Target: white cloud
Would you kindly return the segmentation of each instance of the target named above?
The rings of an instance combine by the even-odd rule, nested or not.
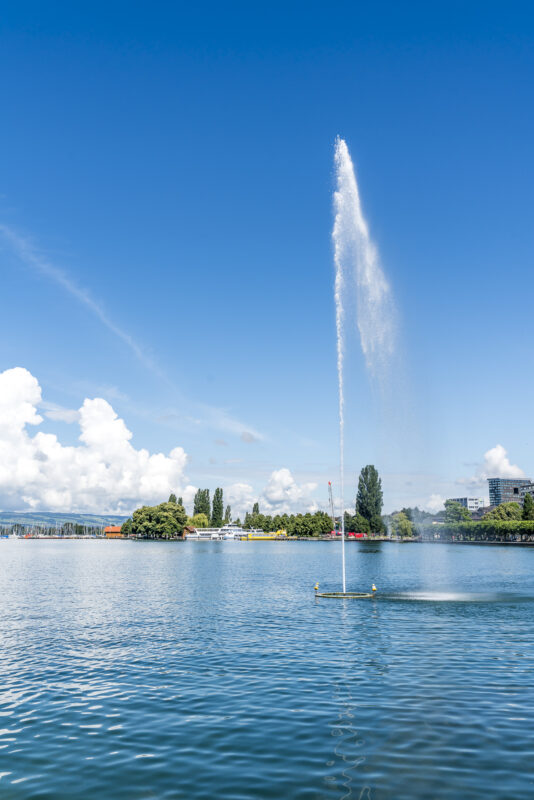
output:
[[[494,447],[489,449],[484,455],[483,462],[478,465],[474,475],[466,478],[460,478],[455,481],[456,485],[464,487],[468,491],[476,494],[481,497],[488,489],[487,478],[495,477],[508,478],[524,478],[526,473],[518,466],[510,463],[507,452],[502,445],[498,444]]]
[[[502,445],[499,444],[487,451],[484,455],[484,461],[479,471],[481,478],[499,477],[506,478],[521,478],[525,476],[524,472],[519,466],[511,464],[507,455],[507,452]]]
[[[175,394],[179,395],[179,389],[150,354],[126,331],[116,324],[101,302],[97,301],[88,290],[80,286],[70,274],[49,261],[34,244],[30,238],[21,234],[8,225],[0,223],[0,237],[21,262],[59,287],[87,309],[107,329],[127,346],[141,364],[168,385]],[[227,410],[205,404],[192,403],[202,413],[193,415],[170,413],[159,416],[159,421],[165,423],[188,429],[193,425],[204,426],[225,433],[231,433],[242,438],[242,442],[251,443],[264,440],[264,435],[248,424],[233,417]],[[44,414],[51,419],[69,422],[75,421],[71,412],[71,420],[61,416],[59,410],[47,409]],[[114,387],[110,387],[107,391],[108,397]],[[115,399],[127,399],[118,395]]]
[[[41,402],[40,407],[47,418],[56,421],[61,421],[70,424],[79,421],[79,410],[66,408],[50,402]]]
[[[259,502],[260,512],[266,514],[273,515],[285,513],[300,513],[308,511],[313,512],[320,508],[311,495],[318,485],[313,482],[298,484],[289,469],[281,468],[272,472],[266,486],[259,493],[254,490],[253,486],[247,483],[235,483],[224,488],[225,501],[231,505],[233,517],[239,517],[243,519],[245,513],[252,510],[253,503]]]
[[[240,483],[238,482],[224,488],[224,493],[225,503],[230,504],[232,511],[232,515],[234,519],[239,517],[243,521],[244,514],[252,509],[253,504],[257,499],[252,486],[246,483]]]
[[[297,510],[315,511],[318,507],[316,501],[311,498],[311,494],[317,487],[316,483],[297,484],[290,470],[285,468],[273,471],[267,484],[262,493],[263,504],[269,512],[280,513],[289,512]]]
[[[42,423],[36,408],[41,404],[41,390],[37,380],[28,370],[19,367],[0,372],[0,504],[12,508],[26,507],[43,510],[70,511],[92,511],[96,513],[128,513],[138,504],[162,502],[173,491],[182,495],[186,502],[192,502],[196,487],[184,486],[187,457],[182,447],[175,447],[167,456],[161,453],[151,454],[145,449],[135,449],[130,442],[132,434],[107,401],[101,398],[86,399],[79,410],[80,446],[63,446],[55,435],[38,432],[32,436],[27,428]]]
[[[431,494],[429,499],[426,504],[426,509],[433,513],[444,509],[445,498],[439,494]]]

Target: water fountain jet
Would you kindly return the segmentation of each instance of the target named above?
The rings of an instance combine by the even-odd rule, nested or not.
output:
[[[346,596],[344,501],[344,362],[345,358],[347,289],[350,282],[357,287],[357,313],[356,320],[362,350],[368,370],[373,377],[379,377],[394,351],[395,331],[395,316],[391,290],[379,262],[378,252],[370,237],[368,227],[363,215],[354,168],[345,140],[338,136],[335,143],[336,189],[334,193],[334,205],[335,217],[332,235],[334,250],[335,281],[334,292],[336,319],[339,424],[342,568],[342,593],[330,593],[330,596]]]

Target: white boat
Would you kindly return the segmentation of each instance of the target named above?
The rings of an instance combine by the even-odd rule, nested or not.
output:
[[[263,534],[263,530],[255,529],[246,530],[239,526],[233,523],[229,523],[219,528],[212,528],[196,529],[194,532],[186,533],[184,539],[191,541],[204,541],[239,540],[248,538],[248,534]]]
[[[221,528],[204,528],[202,529],[195,529],[195,531],[187,533],[184,538],[187,540],[195,540],[193,541],[204,540],[208,541],[211,540],[220,540],[223,538],[220,534]]]
[[[240,526],[233,523],[225,524],[221,529],[221,533],[223,540],[238,540],[246,536],[246,531]]]

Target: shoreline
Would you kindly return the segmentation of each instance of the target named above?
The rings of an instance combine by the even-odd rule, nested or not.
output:
[[[375,537],[366,539],[345,539],[345,543],[364,544],[378,543],[407,544],[458,545],[467,546],[471,545],[498,546],[534,547],[534,541],[492,541],[482,540],[458,541],[431,539],[423,539],[416,537],[408,537],[401,539],[395,539],[387,537]],[[123,542],[127,541],[136,542],[183,543],[187,541],[179,537],[169,539],[140,539],[132,537],[78,536],[45,536],[39,537],[35,536],[9,537],[1,537],[7,541],[64,541]],[[277,540],[265,540],[264,544],[295,542],[325,542],[338,543],[342,540],[338,537],[306,537],[290,537]],[[261,540],[241,540],[248,543],[262,543]],[[190,543],[198,544],[194,540]],[[217,542],[222,543],[223,540]]]

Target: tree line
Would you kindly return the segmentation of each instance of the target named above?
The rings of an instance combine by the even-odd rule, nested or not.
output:
[[[530,536],[532,527],[529,523],[534,522],[534,498],[527,492],[522,506],[516,502],[505,502],[486,512],[480,520],[473,520],[470,511],[460,503],[447,499],[444,504],[443,523],[438,525],[429,524],[436,516],[416,508],[405,508],[384,518],[389,529],[394,536],[409,537],[416,535],[434,538],[435,534],[446,537],[479,537],[483,540],[496,540],[500,537],[523,536]],[[499,523],[517,523],[514,525],[503,525]]]
[[[219,528],[232,521],[231,507],[224,504],[223,488],[215,488],[212,500],[209,489],[198,489],[194,497],[193,514],[188,517],[182,499],[172,492],[167,502],[154,506],[142,506],[122,526],[122,535],[134,535],[146,538],[175,538],[182,535],[183,530],[188,526],[200,529],[210,527]],[[332,525],[339,528],[339,518],[333,520],[330,514],[321,510],[295,514],[264,514],[260,512],[259,502],[255,501],[251,511],[246,513],[243,524],[244,530],[257,529],[268,532],[284,529],[291,536],[322,536],[331,533]],[[344,518],[346,532],[356,532],[380,534],[386,530],[382,517],[383,495],[381,479],[374,465],[368,465],[361,470],[358,482],[353,516],[347,512]],[[237,519],[234,524],[241,525],[241,521]]]

